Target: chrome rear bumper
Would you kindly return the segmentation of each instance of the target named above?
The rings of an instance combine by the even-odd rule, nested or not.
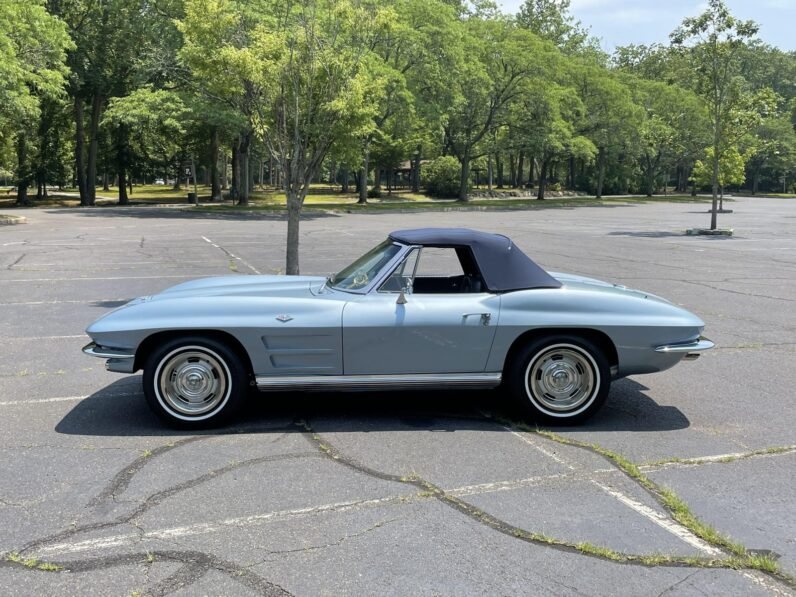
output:
[[[699,357],[701,352],[711,349],[716,345],[712,342],[704,338],[693,342],[682,344],[665,345],[654,348],[656,352],[665,353],[685,353],[683,359],[684,360],[695,360]]]

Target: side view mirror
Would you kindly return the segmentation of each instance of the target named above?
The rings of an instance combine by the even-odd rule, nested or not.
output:
[[[408,301],[405,295],[411,293],[412,286],[412,282],[411,278],[403,279],[403,283],[399,295],[397,299],[396,304],[406,304]]]

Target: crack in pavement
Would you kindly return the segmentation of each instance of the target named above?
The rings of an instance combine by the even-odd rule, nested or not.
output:
[[[315,452],[304,452],[260,457],[230,464],[207,472],[194,478],[149,495],[131,511],[112,520],[78,525],[40,539],[35,540],[27,544],[19,550],[20,554],[33,551],[47,545],[63,541],[81,533],[115,527],[132,521],[169,498],[179,493],[205,483],[222,475],[246,466],[251,466],[268,462],[317,457]]]
[[[789,302],[796,302],[796,299],[778,297],[762,294],[753,293],[734,290],[711,285],[703,282],[690,281],[686,280],[681,280],[682,283],[694,285],[714,290],[718,292],[725,292],[750,297]]]
[[[461,499],[451,491],[447,491],[416,475],[401,476],[373,469],[343,454],[321,436],[303,418],[286,428],[268,427],[268,431],[286,430],[278,439],[297,431],[314,447],[314,451],[259,457],[229,464],[150,495],[130,512],[112,520],[73,526],[55,534],[32,541],[20,550],[20,554],[49,545],[45,552],[54,548],[53,544],[84,532],[129,524],[138,531],[132,538],[157,538],[153,532],[147,533],[134,519],[170,497],[238,468],[266,462],[297,458],[324,457],[373,478],[412,486],[420,490],[414,497],[435,499],[482,525],[516,539],[557,550],[627,565],[704,568],[742,568],[743,575],[758,583],[760,574],[789,589],[794,589],[793,579],[777,573],[757,572],[729,559],[623,554],[581,543],[559,540],[512,525]],[[195,582],[209,570],[217,570],[242,582],[254,590],[266,595],[287,594],[282,588],[247,570],[251,577],[241,573],[241,567],[200,551],[165,550],[146,554],[118,555],[53,563],[73,572],[87,571],[140,562],[142,557],[153,557],[183,563],[181,567],[166,579],[149,588],[148,594],[162,595]],[[198,435],[165,444],[138,458],[118,472],[103,490],[88,503],[90,508],[114,499],[126,490],[132,478],[152,460],[177,448],[202,439],[218,437],[218,433],[211,435]],[[597,453],[616,470],[625,474],[660,503],[660,497],[635,479],[604,454],[585,445],[569,444]],[[331,544],[271,553],[276,554],[335,546]],[[236,434],[253,432],[259,429],[245,428],[229,431]],[[356,508],[365,502],[343,503],[344,509]],[[0,566],[19,565],[6,559]],[[499,423],[482,415],[479,419]],[[402,498],[391,498],[389,502],[402,501]],[[768,583],[765,588],[777,591]],[[163,536],[164,541],[175,537]],[[345,536],[337,544],[351,537]]]
[[[458,511],[476,522],[503,534],[526,542],[619,564],[649,567],[726,568],[743,570],[743,575],[758,583],[758,578],[749,572],[753,570],[759,575],[763,575],[790,590],[796,589],[796,582],[785,574],[752,569],[731,558],[729,553],[720,546],[713,545],[728,558],[683,557],[679,556],[658,556],[639,554],[618,553],[608,549],[594,548],[585,544],[556,539],[542,534],[528,531],[513,525],[445,491],[441,488],[417,475],[401,476],[373,469],[345,455],[312,429],[307,420],[297,420],[295,424],[305,430],[301,432],[307,440],[331,460],[365,475],[382,480],[411,485],[418,488],[425,494]],[[589,446],[574,443],[569,445],[590,451],[598,455],[627,476],[630,480],[643,489],[672,514],[659,495],[630,475],[604,454]],[[776,592],[776,588],[766,582],[765,587]]]
[[[394,518],[381,521],[369,527],[355,533],[344,535],[336,541],[319,545],[315,545],[286,550],[267,551],[268,555],[284,555],[294,553],[301,553],[337,547],[349,540],[358,538],[395,521],[400,520],[399,518]],[[270,558],[266,558],[248,565],[245,568],[249,569],[270,561]]]
[[[258,593],[268,597],[287,597],[292,595],[279,585],[270,582],[244,567],[200,551],[182,550],[160,550],[148,552],[114,555],[51,564],[61,567],[63,572],[80,573],[121,566],[142,564],[151,565],[152,559],[173,562],[178,562],[184,564],[176,572],[145,591],[145,595],[160,596],[165,595],[195,583],[210,570],[218,571]],[[26,566],[23,562],[16,562],[0,559],[0,568],[13,568],[52,574],[52,571],[44,571]]]

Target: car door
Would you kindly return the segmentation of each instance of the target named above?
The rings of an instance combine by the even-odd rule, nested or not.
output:
[[[382,287],[348,302],[343,310],[343,367],[346,375],[385,374],[475,373],[484,371],[494,337],[500,310],[500,296],[487,292],[410,292],[403,294],[389,279]]]

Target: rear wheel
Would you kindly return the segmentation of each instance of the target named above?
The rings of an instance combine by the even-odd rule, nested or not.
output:
[[[610,387],[610,367],[607,359],[600,349],[586,339],[575,336],[557,335],[534,340],[518,351],[507,369],[507,383],[514,403],[525,417],[537,422],[563,425],[579,423],[594,414],[604,403]]]
[[[153,352],[146,361],[143,379],[144,391],[148,405],[164,421],[171,426],[181,428],[199,428],[219,425],[227,421],[238,411],[246,396],[248,374],[238,355],[225,344],[211,339],[199,337],[185,337],[171,340]]]

